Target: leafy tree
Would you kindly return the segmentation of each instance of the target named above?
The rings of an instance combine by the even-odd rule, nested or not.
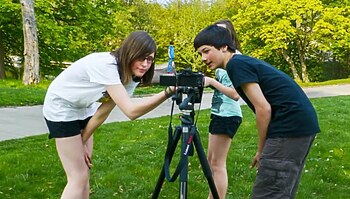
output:
[[[40,47],[46,51],[41,51],[44,74],[49,73],[59,73],[65,62],[72,62],[89,53],[97,51],[110,51],[120,44],[121,41],[130,29],[126,28],[128,24],[123,21],[128,15],[127,10],[123,6],[123,2],[114,0],[97,0],[93,1],[75,0],[65,0],[61,1],[55,0],[37,0],[36,4],[38,12],[38,22]]]
[[[173,14],[175,10],[166,7],[157,3],[150,3],[147,7],[148,16],[149,18],[145,25],[145,29],[150,33],[157,43],[157,50],[156,61],[159,63],[157,64],[167,62],[167,48],[171,40],[174,40],[174,34],[175,36],[174,27]],[[178,53],[177,49],[174,53]]]
[[[15,67],[14,69],[10,56],[18,56],[23,57],[23,35],[21,17],[21,9],[19,1],[5,0],[0,0],[0,79],[4,79],[6,72],[10,76],[19,77],[18,71]]]
[[[166,10],[162,11],[162,13],[158,12],[152,16],[152,20],[156,21],[156,26],[157,33],[156,37],[161,41],[159,47],[164,50],[161,51],[163,57],[167,58],[166,50],[170,41],[174,41],[175,45],[175,61],[176,69],[179,71],[185,68],[190,68],[194,71],[200,71],[204,73],[210,73],[203,64],[193,46],[193,41],[198,32],[203,28],[217,20],[215,16],[219,16],[220,11],[214,8],[210,2],[205,2],[196,0],[183,2],[178,0],[172,2],[167,5]]]
[[[348,0],[321,0],[324,6],[327,7],[339,7],[348,6],[350,5],[350,1]]]
[[[343,66],[338,68],[348,74],[349,70],[349,6],[349,0],[330,1],[326,0],[312,0],[308,1],[296,0],[221,0],[211,1],[189,0],[170,0],[165,4],[161,4],[147,0],[96,0],[92,1],[76,0],[35,0],[35,11],[38,27],[38,38],[40,53],[40,75],[56,75],[63,69],[65,63],[74,61],[87,54],[96,51],[108,51],[116,49],[127,35],[134,30],[145,30],[153,36],[157,43],[157,63],[167,62],[167,48],[171,40],[175,42],[176,65],[177,71],[190,66],[195,71],[200,71],[209,75],[213,73],[204,66],[197,53],[193,48],[193,39],[201,29],[218,20],[227,18],[232,20],[239,37],[244,53],[266,60],[291,75],[294,79],[306,82],[325,79],[324,62],[334,61]],[[21,14],[19,0],[0,0],[0,78],[4,78],[4,74],[15,77],[20,72],[11,65],[10,55],[23,56],[23,31],[21,25]]]
[[[349,30],[350,26],[350,6],[340,8],[329,8],[325,9],[322,17],[315,26],[315,32],[317,32],[315,39],[317,42],[318,59],[322,62],[329,62],[340,63],[340,71],[336,71],[336,77],[342,78],[346,78],[349,73],[350,69],[350,32]],[[325,71],[326,75],[330,71]]]
[[[204,3],[198,1],[196,2],[195,1],[188,3],[184,3],[178,2],[177,8],[176,12],[174,16],[177,19],[173,19],[174,23],[172,28],[175,30],[174,35],[175,36],[174,40],[176,47],[177,54],[176,55],[176,63],[181,69],[186,68],[191,68],[195,71],[203,71],[202,64],[198,58],[198,56],[193,47],[193,42],[194,38],[199,31],[208,24],[200,13],[204,10],[208,10],[209,6]]]
[[[293,1],[289,0],[283,1],[271,0],[265,1],[249,1],[241,4],[241,8],[238,14],[232,17],[236,21],[236,25],[240,26],[244,36],[243,48],[255,56],[262,58],[271,58],[271,56],[281,56],[289,64],[291,73],[296,80],[301,80],[305,82],[309,82],[307,67],[307,58],[309,57],[310,50],[313,46],[314,27],[320,16],[323,9],[321,2],[318,0],[312,0],[308,1],[298,0]]]

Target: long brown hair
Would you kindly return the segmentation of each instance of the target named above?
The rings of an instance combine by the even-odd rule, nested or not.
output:
[[[239,42],[237,34],[231,21],[227,19],[222,19],[224,20],[220,20],[214,23],[216,25],[220,24],[224,24],[228,30],[229,30],[232,37],[233,42],[237,50],[240,50],[238,51],[242,52],[240,46],[240,42]]]
[[[148,33],[144,31],[134,31],[123,41],[121,47],[110,53],[115,56],[117,61],[118,69],[121,81],[124,85],[131,81],[133,76],[131,68],[131,65],[134,61],[143,59],[150,54],[154,53],[154,56],[156,56],[156,43],[152,37]],[[150,68],[141,79],[141,83],[146,85],[151,83],[154,73],[154,66],[155,62],[153,62]]]

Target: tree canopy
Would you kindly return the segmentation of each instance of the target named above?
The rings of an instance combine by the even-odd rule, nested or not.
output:
[[[186,1],[174,0],[169,0],[164,4],[160,4],[155,1],[137,0],[96,0],[92,1],[78,0],[35,0],[35,15],[37,22],[39,50],[40,54],[40,73],[43,78],[47,76],[56,76],[64,67],[66,63],[72,62],[89,53],[96,51],[110,51],[116,49],[127,35],[134,30],[144,30],[148,32],[155,38],[158,47],[156,64],[166,62],[167,56],[167,47],[170,41],[175,41],[175,62],[177,69],[190,67],[196,71],[200,71],[208,75],[213,74],[201,62],[199,57],[193,48],[193,39],[201,29],[221,19],[231,19],[239,36],[243,53],[252,56],[265,60],[273,65],[289,74],[297,81],[321,81],[331,79],[348,77],[350,69],[350,1],[346,0],[329,1],[325,0],[287,0],[283,1],[275,0],[222,0],[208,1],[190,0]],[[21,77],[23,70],[17,70],[9,57],[13,56],[23,57],[23,34],[21,16],[21,8],[19,0],[0,0],[0,79]]]

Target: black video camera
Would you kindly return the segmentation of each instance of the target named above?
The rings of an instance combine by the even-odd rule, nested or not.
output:
[[[204,76],[202,73],[198,72],[194,72],[189,68],[187,68],[180,72],[175,74],[176,75],[161,75],[160,78],[160,85],[165,86],[175,86],[177,87],[176,96],[176,100],[177,104],[180,104],[182,100],[182,93],[186,94],[190,97],[189,102],[194,103],[200,103],[202,98],[202,95],[204,87]]]
[[[188,69],[185,69],[181,72],[177,73],[174,75],[161,75],[160,78],[160,85],[167,86],[175,86],[182,87],[180,86],[187,87],[203,87],[204,82],[203,77],[204,79],[204,75],[198,72],[193,72],[190,68],[186,68]]]

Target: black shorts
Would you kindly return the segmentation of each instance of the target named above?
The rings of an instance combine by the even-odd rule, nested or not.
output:
[[[89,117],[83,120],[68,121],[56,122],[50,121],[45,118],[45,120],[49,130],[49,139],[54,138],[58,138],[69,137],[77,135],[81,133],[81,130],[85,128],[88,122],[91,118],[92,117]]]
[[[227,135],[231,138],[233,138],[239,127],[242,122],[242,118],[238,116],[224,117],[219,116],[212,114],[211,115],[211,121],[209,127],[209,132],[212,134],[223,134]]]

